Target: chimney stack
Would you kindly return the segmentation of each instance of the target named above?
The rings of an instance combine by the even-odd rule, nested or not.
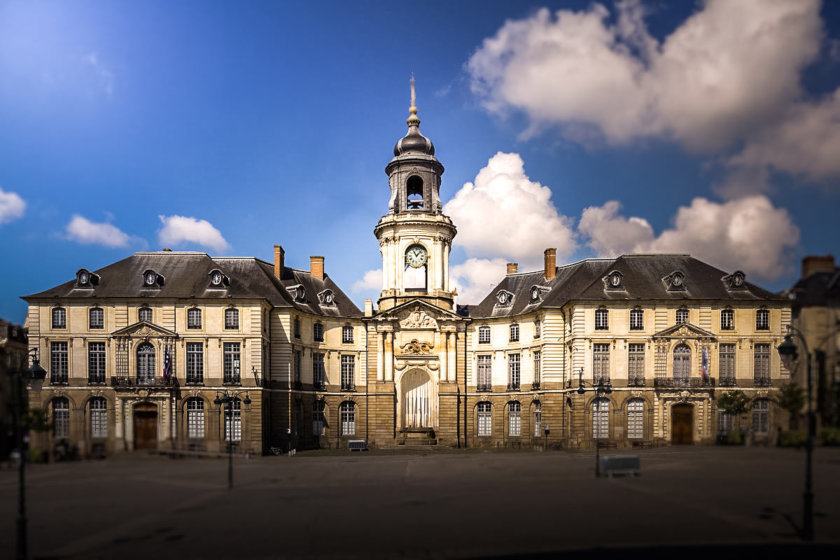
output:
[[[372,300],[370,299],[365,299],[364,311],[364,315],[367,317],[371,317],[373,314],[373,307]]]
[[[552,280],[556,275],[556,248],[547,248],[544,252],[544,276],[546,281]]]
[[[278,279],[282,279],[282,276],[285,264],[285,252],[281,245],[274,245],[274,274]]]
[[[324,256],[310,256],[310,275],[317,278],[322,281],[324,277]]]
[[[507,263],[507,275],[516,274],[518,271],[518,263]]]
[[[810,255],[803,258],[802,263],[802,274],[801,278],[806,278],[817,272],[833,272],[835,268],[834,257],[831,255],[818,256]]]

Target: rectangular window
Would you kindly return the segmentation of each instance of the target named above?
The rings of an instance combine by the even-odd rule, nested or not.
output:
[[[91,438],[96,439],[106,438],[108,430],[107,413],[107,402],[105,398],[98,397],[90,399],[90,428]]]
[[[765,399],[756,399],[753,404],[753,430],[755,434],[762,435],[766,435],[769,430],[769,401]]]
[[[765,309],[759,309],[756,313],[756,330],[769,330],[769,310]]]
[[[187,312],[187,329],[201,329],[201,310],[197,308],[189,308]]]
[[[609,401],[604,398],[599,398],[594,401],[592,405],[593,415],[593,438],[597,439],[608,438],[609,436]]]
[[[534,338],[537,339],[541,338],[541,321],[536,319],[535,324],[535,331]]]
[[[324,342],[324,335],[323,324],[319,323],[315,323],[313,327],[313,337],[315,341],[320,342]]]
[[[293,356],[293,380],[296,386],[300,386],[301,382],[301,351],[295,350]]]
[[[765,386],[769,386],[770,382],[770,344],[755,344],[754,351],[754,381],[756,385]]]
[[[203,383],[203,343],[199,342],[188,342],[186,345],[186,382],[189,384],[198,384]]]
[[[477,390],[479,391],[492,391],[492,355],[479,355],[477,358],[477,367],[478,371]]]
[[[195,439],[203,439],[205,436],[205,426],[204,403],[200,398],[191,398],[188,400],[187,417],[188,438]]]
[[[491,403],[487,402],[478,403],[477,412],[477,429],[479,437],[488,437],[492,435]]]
[[[105,383],[105,342],[90,342],[88,346],[89,367],[88,378],[89,383],[94,384]]]
[[[609,344],[603,343],[597,343],[593,345],[593,383],[597,384],[601,382],[606,383],[610,380],[609,369]]]
[[[225,310],[225,330],[235,330],[239,329],[239,313],[238,309],[229,308]]]
[[[534,437],[542,437],[541,429],[541,403],[536,402],[533,409],[534,421]]]
[[[644,410],[644,401],[641,399],[631,399],[628,403],[627,410],[628,439],[644,439],[644,418],[643,414]]]
[[[237,442],[241,441],[241,431],[242,427],[241,422],[241,400],[237,398],[230,403],[225,405],[225,441],[232,442]]]
[[[68,384],[68,342],[51,342],[51,367],[50,384]]]
[[[65,438],[69,437],[69,431],[70,415],[69,402],[66,398],[60,397],[52,400],[53,424],[53,434],[55,438]]]
[[[341,355],[341,391],[355,391],[355,356],[351,355]]]
[[[340,408],[341,424],[341,432],[342,436],[350,436],[355,435],[355,408],[352,403],[345,402],[342,403]]]
[[[342,329],[342,343],[349,344],[354,343],[354,335],[352,326],[344,326]]]
[[[509,391],[520,391],[520,354],[516,353],[514,354],[509,354],[508,357],[509,372],[508,387]]]
[[[513,324],[511,325],[510,326],[510,339],[509,337],[510,342],[515,342],[519,341],[519,325],[517,324]]]
[[[226,342],[223,346],[223,379],[224,383],[229,383],[236,384],[240,383],[240,343],[236,342]]]
[[[734,330],[734,310],[730,309],[725,309],[721,311],[721,330]]]
[[[313,382],[316,389],[325,389],[325,378],[324,355],[323,353],[312,353],[313,367]]]
[[[52,308],[52,328],[66,328],[66,309],[58,307],[60,308]]]
[[[644,344],[628,344],[628,382],[630,386],[644,386],[645,382],[645,349]]]
[[[688,322],[689,316],[689,311],[686,309],[678,309],[676,312],[676,324],[683,324]]]
[[[534,384],[539,386],[541,379],[541,351],[533,351],[534,361]]]
[[[734,426],[734,415],[730,413],[723,411],[718,411],[718,432],[722,434],[728,433],[732,431]]]
[[[89,314],[89,329],[104,329],[104,310],[99,307],[90,309]]]
[[[509,437],[520,437],[521,433],[521,404],[517,402],[512,402],[509,406],[509,411],[508,415],[509,425],[508,427]]]
[[[597,309],[595,312],[595,330],[608,330],[608,311],[605,309]]]
[[[300,319],[296,317],[295,316],[293,323],[294,338],[300,338],[301,336],[301,331],[300,327],[301,327]]]
[[[148,307],[142,307],[138,309],[138,322],[147,322],[152,323],[152,309]]]
[[[639,309],[634,309],[630,311],[630,330],[643,330],[643,310]]]
[[[316,401],[313,406],[312,427],[313,435],[318,436],[324,435],[325,421],[325,403],[322,401]]]
[[[719,382],[721,386],[734,386],[736,377],[735,343],[727,343],[719,345]]]
[[[480,326],[478,330],[479,332],[479,344],[489,344],[491,339],[490,334],[490,326]]]

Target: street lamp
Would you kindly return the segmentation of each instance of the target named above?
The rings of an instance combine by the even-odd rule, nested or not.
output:
[[[47,372],[40,366],[37,356],[37,349],[33,348],[26,353],[27,360],[32,355],[32,365],[25,370],[20,366],[14,371],[10,373],[14,382],[13,393],[14,398],[13,411],[13,421],[15,433],[15,442],[20,457],[19,462],[19,497],[17,527],[16,558],[20,560],[27,560],[27,528],[25,486],[25,465],[27,456],[24,441],[22,415],[26,397],[25,393],[24,380],[29,384],[29,388],[36,392],[40,391]]]
[[[604,383],[603,377],[600,377],[597,384],[591,384],[590,390],[594,391],[597,399],[612,393],[612,388],[609,379]],[[596,477],[600,477],[600,437],[594,438],[596,443],[595,468]],[[584,395],[587,389],[584,387],[583,372],[583,367],[579,371],[579,386],[576,392],[580,395]]]
[[[806,462],[805,485],[803,496],[803,508],[802,539],[808,541],[814,540],[814,524],[813,507],[814,495],[812,489],[812,480],[813,476],[812,459],[814,445],[815,427],[815,417],[812,402],[812,369],[815,362],[812,357],[805,339],[800,331],[791,325],[788,325],[788,333],[777,349],[786,368],[791,371],[798,356],[797,346],[792,339],[794,334],[802,344],[806,357],[807,414],[808,418],[808,429],[806,447]]]
[[[220,393],[218,391],[213,403],[218,406],[223,404],[227,406],[227,421],[230,421],[225,428],[229,429],[227,445],[228,457],[228,488],[233,490],[233,403],[240,395],[244,394],[245,398],[241,401],[247,406],[252,404],[247,391],[229,392],[226,390]],[[241,410],[240,412],[240,423],[241,421]]]

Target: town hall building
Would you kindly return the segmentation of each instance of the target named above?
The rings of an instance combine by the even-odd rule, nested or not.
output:
[[[770,437],[777,422],[772,391],[790,378],[776,351],[792,315],[788,301],[749,282],[742,271],[724,271],[686,255],[630,255],[557,264],[555,249],[545,249],[543,270],[520,272],[513,262],[497,286],[477,305],[456,305],[448,258],[458,227],[443,213],[439,192],[444,171],[431,141],[420,133],[413,83],[407,134],[399,140],[385,169],[388,177],[387,211],[373,228],[382,255],[383,286],[378,300],[359,309],[331,279],[323,257],[311,256],[309,271],[286,267],[284,247],[275,245],[273,261],[176,251],[140,252],[98,270],[79,269],[73,280],[28,297],[29,348],[36,349],[48,374],[43,390],[30,393],[29,405],[47,410],[54,429],[40,443],[49,448],[60,442],[91,453],[159,449],[220,451],[230,442],[243,452],[346,446],[353,439],[378,447],[426,444],[465,447],[591,447],[597,440],[619,446],[707,443],[736,425],[749,426],[757,442]],[[735,388],[750,397],[752,411],[742,423],[717,408],[716,397]]]

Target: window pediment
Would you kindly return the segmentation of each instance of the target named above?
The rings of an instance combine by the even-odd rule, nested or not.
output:
[[[496,297],[498,306],[507,307],[512,305],[514,298],[514,294],[506,290],[502,289],[497,292]]]
[[[230,278],[219,269],[215,269],[210,271],[208,275],[209,283],[209,288],[223,289],[228,287],[230,283]]]
[[[143,281],[143,287],[149,289],[155,288],[159,288],[164,285],[165,280],[163,276],[151,269],[147,269],[147,270],[143,272],[142,283]]]
[[[745,290],[747,286],[746,287],[745,275],[743,271],[737,270],[729,275],[723,277],[721,280],[725,283],[728,290]]]
[[[98,285],[100,279],[99,275],[92,273],[83,267],[82,269],[78,270],[76,274],[76,287],[81,288],[92,288]]]
[[[617,270],[613,270],[603,277],[603,281],[605,285],[605,289],[610,290],[624,290],[623,279],[623,274]]]
[[[300,303],[304,303],[306,300],[306,294],[304,286],[301,284],[291,286],[287,287],[287,291],[291,294],[295,302]]]
[[[317,294],[318,299],[320,305],[325,306],[335,306],[335,295],[333,291],[329,289],[325,289]]]
[[[666,284],[668,291],[686,291],[685,282],[685,274],[680,271],[675,271],[663,278],[663,282]]]

